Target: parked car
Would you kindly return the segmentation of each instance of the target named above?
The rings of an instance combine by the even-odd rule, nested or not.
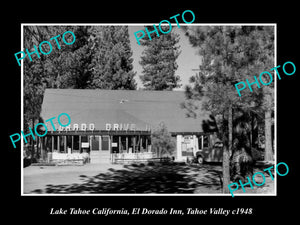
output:
[[[214,147],[204,147],[203,149],[196,151],[194,156],[191,161],[191,159],[189,159],[190,162],[194,162],[196,163],[203,164],[203,162],[222,162],[223,158],[223,143],[221,142],[217,142],[212,146]],[[252,156],[254,161],[260,161],[264,160],[264,151],[261,149],[252,148],[251,150],[252,152]]]
[[[194,156],[193,158],[193,162],[195,162],[201,164],[204,162],[222,162],[223,152],[223,143],[221,142],[217,142],[211,147],[204,147],[203,149],[196,151]]]

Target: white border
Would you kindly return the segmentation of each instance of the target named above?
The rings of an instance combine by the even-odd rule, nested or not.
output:
[[[225,194],[221,193],[217,194],[153,194],[118,194],[120,193],[112,194],[34,194],[36,193],[28,194],[24,194],[23,159],[23,149],[24,145],[22,140],[21,143],[21,152],[20,150],[21,158],[21,196],[220,196],[224,197],[229,196],[231,197],[231,194]],[[158,23],[119,23],[21,23],[21,52],[24,48],[23,41],[23,26],[117,26],[122,25],[133,26],[158,25]],[[277,64],[277,23],[200,23],[184,24],[178,23],[182,26],[246,26],[274,26],[274,49],[275,63],[274,68]],[[275,93],[274,97],[275,105],[274,124],[275,122],[274,149],[274,162],[277,166],[277,77],[275,80],[275,87],[274,89]],[[274,192],[276,192],[272,194],[254,193],[256,194],[238,193],[233,196],[277,196],[277,173],[275,173],[274,182],[275,187]],[[21,62],[21,130],[23,130],[23,74],[24,70],[23,59]],[[171,25],[178,25],[175,23],[171,23]]]

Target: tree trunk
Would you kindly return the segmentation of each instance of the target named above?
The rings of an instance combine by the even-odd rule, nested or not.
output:
[[[271,110],[267,109],[265,113],[265,155],[264,160],[267,161],[272,161],[273,159],[272,142],[272,125]]]
[[[251,125],[250,140],[250,144],[251,148],[253,148],[257,149],[258,147],[258,142],[257,144],[258,138],[258,132],[257,115],[255,113],[251,112],[250,117],[251,115]]]
[[[34,147],[34,141],[32,137],[30,136],[31,141],[32,139],[31,144],[31,162],[33,160],[35,156]],[[35,119],[33,116],[32,121],[32,130],[34,130]]]
[[[230,158],[229,153],[229,149],[227,144],[224,144],[223,147],[223,193],[229,193],[228,185],[230,184],[230,162],[229,164]],[[223,140],[223,144],[224,142],[225,137]]]
[[[230,184],[230,153],[232,150],[232,129],[233,125],[232,120],[232,106],[229,107],[228,122],[228,137],[227,139],[227,134],[226,130],[225,133],[223,130],[223,193],[229,193],[228,185]]]
[[[233,109],[231,105],[229,108],[228,123],[228,127],[229,137],[228,135],[229,139],[228,138],[229,153],[230,153],[229,156],[230,157],[232,153],[232,149],[233,137]]]

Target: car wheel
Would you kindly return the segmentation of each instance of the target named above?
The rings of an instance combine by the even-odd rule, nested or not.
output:
[[[198,156],[197,158],[197,162],[200,164],[203,164],[203,157],[202,156]]]

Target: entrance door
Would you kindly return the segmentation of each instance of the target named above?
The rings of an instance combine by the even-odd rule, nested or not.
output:
[[[110,161],[110,137],[108,136],[101,136],[101,150],[99,151],[100,163],[109,163]]]
[[[95,136],[91,137],[91,148],[93,151],[92,150],[90,156],[91,158],[91,163],[109,163],[110,161],[110,141],[109,136]]]
[[[99,141],[100,137],[98,136],[91,136],[91,150],[100,150],[100,145]]]
[[[109,149],[110,146],[108,145],[110,144],[109,141],[109,136],[101,136],[101,150],[104,151],[109,151],[110,147]]]

